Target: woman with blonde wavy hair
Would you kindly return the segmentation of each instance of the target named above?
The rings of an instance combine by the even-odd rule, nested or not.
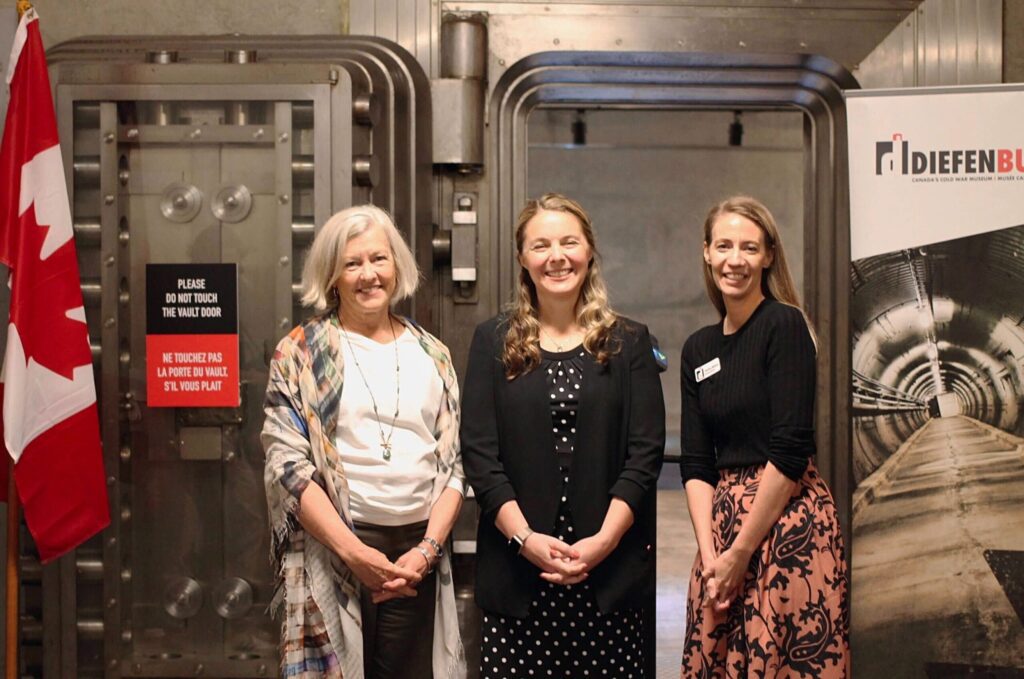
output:
[[[484,611],[481,676],[487,679],[524,676],[594,677],[643,677],[642,620],[639,607],[654,588],[655,487],[664,450],[664,410],[661,387],[648,328],[616,314],[609,306],[590,218],[579,204],[563,195],[549,194],[527,202],[519,216],[515,236],[520,270],[514,300],[506,312],[478,326],[473,339],[463,393],[462,450],[464,465],[482,511],[478,527],[476,601]]]

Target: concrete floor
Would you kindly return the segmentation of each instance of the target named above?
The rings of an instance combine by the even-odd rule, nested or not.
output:
[[[1024,629],[1020,618],[1022,573],[1019,568],[1024,542],[1024,440],[969,418],[960,416],[930,420],[858,488],[855,498],[852,573],[853,656],[856,677],[915,677],[1024,676]]]
[[[676,487],[672,489],[658,489],[657,562],[657,679],[678,679],[679,675],[685,625],[686,601],[689,574],[697,549],[686,506],[685,495],[676,480]]]

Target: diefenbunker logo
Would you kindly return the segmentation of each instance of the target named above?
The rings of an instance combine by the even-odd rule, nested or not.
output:
[[[922,149],[912,148],[908,139],[904,139],[902,133],[894,133],[890,141],[879,141],[875,143],[875,175],[968,175],[1024,173],[1024,148],[954,149]]]

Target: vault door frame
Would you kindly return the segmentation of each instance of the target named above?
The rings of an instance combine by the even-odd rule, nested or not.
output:
[[[494,169],[491,186],[498,247],[491,248],[489,264],[497,273],[498,299],[509,299],[515,282],[514,226],[518,209],[527,199],[527,128],[529,115],[540,106],[583,108],[605,107],[659,109],[747,109],[797,111],[804,113],[805,161],[804,204],[804,301],[818,334],[817,433],[819,468],[833,490],[845,533],[850,536],[851,464],[849,317],[849,210],[846,117],[843,90],[860,88],[853,76],[840,65],[825,57],[811,55],[638,52],[553,51],[533,54],[512,65],[495,85],[489,105],[491,135],[486,166]]]

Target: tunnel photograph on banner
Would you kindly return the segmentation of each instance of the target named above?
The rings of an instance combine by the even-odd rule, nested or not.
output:
[[[1024,671],[1024,378],[1024,207],[1024,168],[1020,136],[1009,123],[1024,98],[1021,92],[1000,88],[994,92],[851,97],[851,290],[853,534],[852,561],[852,640],[857,676],[1020,676]],[[972,123],[953,132],[925,119],[966,119]],[[966,115],[983,108],[985,115]]]

